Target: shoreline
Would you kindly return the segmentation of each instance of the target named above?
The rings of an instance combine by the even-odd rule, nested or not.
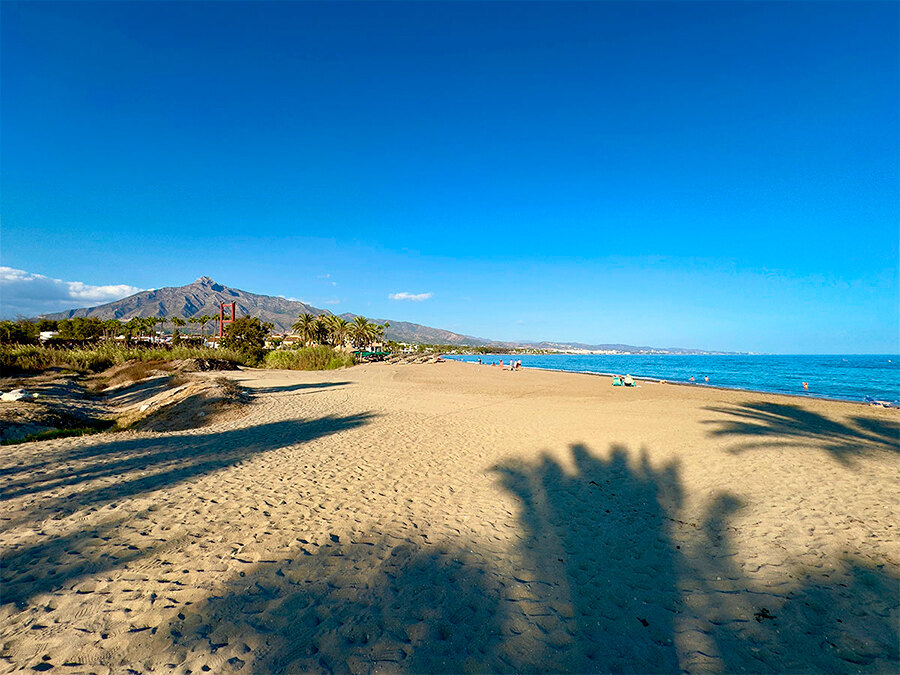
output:
[[[860,405],[869,408],[877,408],[895,410],[900,406],[894,405],[887,407],[870,403],[863,400],[825,396],[748,388],[744,387],[708,384],[704,382],[686,382],[640,375],[631,375],[634,380],[659,384],[672,385],[737,392],[744,392],[758,394],[785,396],[802,400],[819,400]],[[608,377],[620,376],[620,373],[612,373],[592,371],[574,370],[523,365],[521,370],[529,370]],[[473,361],[443,357],[445,360],[474,365],[491,366],[485,363],[480,364]]]

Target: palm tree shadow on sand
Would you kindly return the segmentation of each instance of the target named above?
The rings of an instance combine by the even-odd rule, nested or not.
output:
[[[745,506],[732,495],[720,494],[709,505],[697,534],[686,547],[680,562],[685,596],[692,600],[682,624],[684,639],[682,666],[692,671],[719,670],[730,672],[897,672],[900,667],[898,648],[900,617],[900,580],[896,567],[847,554],[831,559],[821,558],[814,566],[782,565],[775,575],[757,575],[759,565],[742,562],[733,544],[734,518]]]
[[[300,536],[292,547],[258,563],[233,559],[239,570],[203,599],[172,609],[161,622],[133,634],[121,666],[146,663],[159,655],[194,672],[697,672],[897,671],[897,575],[879,563],[844,557],[815,570],[784,566],[770,583],[740,561],[736,544],[742,501],[730,494],[716,495],[697,523],[680,518],[683,490],[677,463],[654,466],[646,453],[634,454],[617,444],[601,457],[582,445],[574,445],[569,458],[546,455],[533,462],[511,462],[493,469],[501,484],[517,500],[520,543],[510,560],[488,563],[492,556],[475,542],[420,543],[412,532],[374,532],[307,541]]]
[[[278,422],[226,431],[156,437],[122,438],[59,454],[51,466],[45,462],[7,467],[1,501],[22,497],[38,497],[28,514],[17,520],[4,518],[4,529],[50,517],[60,519],[80,511],[151,493],[240,463],[263,453],[357,427],[367,423],[372,415],[359,415]],[[161,544],[139,551],[131,547],[112,554],[97,554],[95,544],[102,541],[115,541],[126,528],[135,529],[135,524],[113,519],[105,523],[82,528],[64,535],[47,537],[30,546],[5,548],[0,559],[0,604],[15,603],[21,607],[32,596],[60,588],[80,578],[121,566],[152,554]],[[68,489],[87,486],[71,496]]]
[[[49,515],[59,518],[81,509],[117,501],[176,484],[247,460],[258,454],[340,432],[367,423],[372,415],[361,414],[341,417],[330,416],[307,420],[291,420],[229,430],[195,434],[119,438],[58,455],[50,468],[43,468],[43,462],[30,465],[7,467],[0,501],[29,496],[43,496],[30,515],[32,520]],[[75,498],[64,490],[90,483],[90,488],[80,490]]]
[[[228,581],[220,593],[168,623],[142,646],[148,655],[164,649],[173,661],[196,671],[234,671],[249,666],[249,671],[270,673],[403,671],[419,673],[511,670],[496,655],[502,639],[503,609],[498,603],[499,581],[463,548],[415,544],[403,538],[377,535],[347,539],[335,537],[326,543],[303,542],[287,558],[253,567]]]
[[[679,671],[774,672],[867,670],[873,672],[897,671],[898,578],[896,567],[847,555],[812,568],[785,564],[773,578],[742,564],[733,539],[740,534],[732,521],[744,505],[733,495],[721,494],[712,500],[699,523],[680,517],[682,490],[677,463],[654,468],[644,452],[634,459],[623,446],[612,445],[606,458],[594,456],[584,445],[571,447],[574,470],[546,456],[534,464],[516,463],[496,468],[504,486],[519,499],[524,540],[521,549],[528,568],[523,575],[540,603],[551,610],[565,608],[566,612],[547,613],[542,623],[525,608],[521,614],[544,630],[523,632],[548,643],[547,648],[532,650],[541,660],[514,664],[528,670],[566,670],[580,672],[675,672]],[[519,607],[506,608],[508,619],[519,617]],[[560,627],[569,640],[551,638]]]
[[[420,546],[385,532],[317,543],[301,541],[289,558],[250,567],[201,604],[164,626],[145,647],[149,653],[162,649],[193,670],[249,669],[267,672],[700,672],[897,671],[897,575],[875,563],[846,557],[815,571],[786,566],[771,584],[742,565],[731,539],[738,533],[733,519],[744,507],[738,498],[723,493],[713,499],[698,523],[678,518],[683,495],[677,463],[654,467],[645,453],[634,456],[625,447],[613,444],[604,458],[577,444],[571,447],[571,462],[559,462],[547,454],[535,462],[512,462],[494,469],[502,484],[518,501],[521,540],[513,573],[487,564],[477,545]]]
[[[801,406],[758,401],[727,407],[710,407],[706,409],[721,416],[715,419],[706,420],[705,424],[716,425],[708,434],[714,437],[742,439],[729,451],[736,454],[758,448],[799,447],[823,450],[844,465],[852,466],[858,457],[883,453],[900,453],[900,423],[859,415],[851,416],[846,423],[835,420]]]
[[[530,666],[580,672],[678,672],[678,657],[673,640],[674,620],[682,605],[676,587],[676,549],[669,536],[669,513],[677,511],[682,497],[675,463],[655,470],[644,454],[633,463],[625,446],[612,446],[607,460],[594,456],[584,445],[571,446],[574,469],[569,471],[547,455],[534,464],[514,463],[495,468],[503,486],[518,498],[522,508],[521,521],[525,538],[522,549],[528,568],[522,581],[535,580],[524,585],[554,610],[550,617],[535,617],[528,606],[509,610],[518,614],[525,625],[535,622],[540,630],[527,631],[533,641],[540,641],[546,631],[548,645],[538,651],[543,661]],[[563,633],[554,641],[552,632]]]

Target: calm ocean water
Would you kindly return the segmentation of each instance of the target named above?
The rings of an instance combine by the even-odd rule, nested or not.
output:
[[[686,383],[694,375],[698,386],[705,386],[704,377],[708,375],[711,386],[857,401],[864,401],[866,396],[900,405],[900,355],[862,355],[832,356],[794,355],[788,356],[766,355],[742,356],[698,355],[555,355],[516,355],[524,367],[578,372],[623,374]],[[488,364],[503,359],[506,364],[512,357],[508,355],[488,355],[479,357]],[[478,356],[448,356],[454,359],[468,362],[477,361]],[[804,392],[802,384],[808,382],[809,390]]]

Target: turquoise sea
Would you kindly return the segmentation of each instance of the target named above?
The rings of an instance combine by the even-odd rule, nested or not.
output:
[[[584,355],[554,354],[550,355],[515,355],[524,367],[588,373],[618,374],[688,383],[693,375],[696,386],[711,386],[864,402],[867,397],[900,405],[900,355],[602,355]],[[486,363],[511,360],[511,355],[484,355],[480,356],[447,356],[456,360],[471,362],[481,359]],[[803,382],[808,382],[808,392],[803,389]],[[708,385],[704,381],[704,377],[709,377]]]

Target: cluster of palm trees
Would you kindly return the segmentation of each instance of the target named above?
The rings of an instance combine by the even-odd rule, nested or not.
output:
[[[338,347],[349,344],[359,349],[383,340],[385,329],[389,327],[390,323],[378,324],[369,322],[364,316],[357,316],[351,321],[335,315],[314,316],[308,313],[299,315],[298,321],[293,324],[292,328],[299,336],[305,345],[318,344]]]
[[[200,326],[200,335],[198,336],[194,330],[193,335],[199,337],[205,337],[205,330],[207,325],[217,319],[217,317],[208,315],[190,317],[186,320],[178,316],[174,316],[170,318],[164,317],[134,317],[127,322],[124,327],[132,333],[142,337],[146,335],[152,338],[156,332],[156,327],[164,328],[167,323],[171,323],[177,330],[188,324]]]

